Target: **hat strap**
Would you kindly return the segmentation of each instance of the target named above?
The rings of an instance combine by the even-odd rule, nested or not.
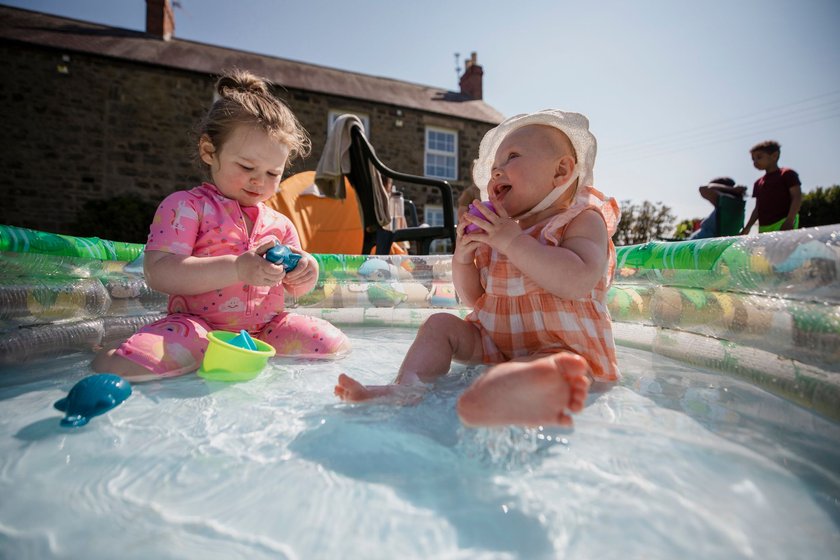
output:
[[[542,211],[549,207],[568,191],[572,184],[578,177],[579,173],[577,167],[573,172],[568,180],[561,185],[556,187],[551,191],[536,205],[524,213],[512,218],[518,220],[529,217]]]

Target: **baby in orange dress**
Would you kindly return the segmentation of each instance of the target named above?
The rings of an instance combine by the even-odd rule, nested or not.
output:
[[[458,241],[453,258],[453,281],[461,300],[475,309],[463,320],[449,313],[434,314],[422,325],[401,366],[393,385],[365,386],[346,375],[340,375],[334,394],[346,401],[362,401],[379,397],[412,395],[449,371],[451,361],[494,364],[459,397],[458,412],[463,423],[473,426],[508,425],[571,425],[571,414],[582,410],[592,380],[612,382],[619,378],[610,317],[605,300],[615,266],[615,249],[611,240],[620,216],[618,205],[591,186],[597,144],[583,115],[552,110],[512,117],[485,134],[472,175],[484,199],[492,202],[496,213],[479,204],[482,217],[465,214],[458,225]],[[477,232],[463,233],[468,224],[478,225]]]

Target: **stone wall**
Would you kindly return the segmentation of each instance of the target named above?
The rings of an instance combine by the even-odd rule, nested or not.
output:
[[[195,126],[213,99],[213,76],[89,55],[0,42],[0,114],[4,129],[4,146],[0,153],[0,189],[5,199],[0,208],[0,223],[80,236],[76,223],[85,202],[123,195],[137,195],[156,205],[168,193],[196,185],[203,177],[195,156]],[[469,170],[482,136],[491,125],[380,104],[279,87],[275,94],[288,103],[312,137],[312,155],[293,164],[289,173],[315,169],[327,134],[328,111],[335,110],[365,113],[370,119],[370,139],[381,160],[394,170],[422,175],[426,125],[459,130],[459,181],[452,181],[456,194],[469,183]],[[421,211],[425,203],[441,203],[428,196],[422,186],[405,190]]]

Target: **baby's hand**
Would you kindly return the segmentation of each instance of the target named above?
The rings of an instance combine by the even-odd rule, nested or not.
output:
[[[311,254],[296,248],[290,247],[290,250],[301,257],[294,269],[286,273],[283,283],[290,292],[297,293],[299,288],[305,288],[301,291],[307,291],[312,288],[317,281],[319,270],[318,263]]]
[[[470,224],[464,221],[458,225],[456,230],[457,234],[455,249],[453,255],[453,262],[460,264],[474,264],[475,252],[481,243],[476,239],[476,234],[465,234],[463,230]]]
[[[238,256],[235,261],[238,279],[247,284],[255,286],[275,286],[281,283],[286,275],[285,268],[281,265],[275,265],[263,258],[264,253],[275,245],[272,241],[261,246],[257,249],[248,251]]]
[[[465,214],[466,220],[480,228],[478,232],[466,235],[473,238],[477,241],[485,243],[502,253],[506,253],[512,241],[522,234],[521,228],[517,222],[509,217],[503,207],[500,206],[499,213],[494,212],[483,205],[478,205],[477,208],[482,215],[482,219]]]
[[[453,255],[453,262],[460,264],[470,265],[474,264],[475,252],[481,244],[476,235],[478,233],[483,233],[482,229],[472,222],[471,217],[478,211],[473,209],[475,204],[481,204],[476,199],[470,206],[470,211],[460,216],[456,232],[457,237],[455,249]]]

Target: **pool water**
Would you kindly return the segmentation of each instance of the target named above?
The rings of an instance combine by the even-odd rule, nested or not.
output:
[[[136,386],[129,400],[79,430],[60,428],[61,414],[51,406],[89,371],[87,353],[0,371],[0,558],[192,558],[527,559],[556,558],[823,559],[840,557],[840,426],[745,383],[640,350],[618,348],[624,379],[613,389],[593,394],[573,429],[465,429],[453,411],[457,396],[482,369],[458,366],[417,406],[349,405],[338,402],[331,391],[339,372],[348,372],[366,383],[390,381],[415,332],[405,328],[346,328],[355,346],[350,356],[338,362],[299,362],[277,358],[256,380],[238,384],[210,383],[194,375]]]

